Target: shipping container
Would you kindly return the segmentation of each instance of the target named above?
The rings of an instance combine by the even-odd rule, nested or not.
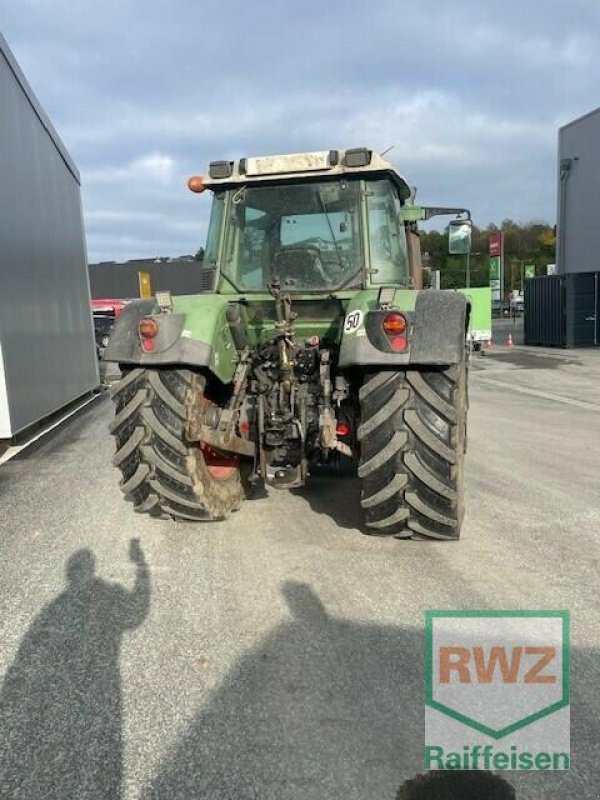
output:
[[[600,345],[600,272],[585,272],[562,275],[531,278],[525,281],[525,344],[532,345],[570,347],[592,347]]]
[[[566,321],[565,342],[567,347],[583,347],[598,346],[600,342],[600,303],[599,292],[600,272],[588,272],[584,273],[569,274],[565,276],[565,295]]]
[[[563,276],[542,276],[525,279],[524,330],[524,341],[526,345],[565,347],[565,317],[564,284]]]
[[[81,206],[79,173],[53,126],[34,95],[4,38],[0,34],[0,439],[10,438],[93,390],[99,384],[90,302],[89,284]]]

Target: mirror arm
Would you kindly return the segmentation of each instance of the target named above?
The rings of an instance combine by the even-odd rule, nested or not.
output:
[[[463,208],[441,207],[423,207],[424,215],[423,219],[427,220],[434,216],[444,215],[465,214],[467,220],[471,220],[471,214],[469,209]]]

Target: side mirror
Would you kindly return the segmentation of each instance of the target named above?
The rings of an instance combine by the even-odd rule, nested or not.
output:
[[[449,254],[468,254],[471,250],[471,243],[472,225],[471,220],[452,220],[449,224],[448,247]]]

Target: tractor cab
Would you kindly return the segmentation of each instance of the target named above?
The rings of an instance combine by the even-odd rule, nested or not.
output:
[[[414,285],[416,265],[408,241],[413,214],[404,220],[403,209],[412,194],[407,183],[386,160],[366,148],[355,149],[210,163],[208,176],[191,178],[188,185],[192,191],[213,190],[214,196],[203,266],[204,288],[223,293],[265,293],[274,281],[279,281],[283,290],[292,293],[326,293],[387,285],[406,287]]]

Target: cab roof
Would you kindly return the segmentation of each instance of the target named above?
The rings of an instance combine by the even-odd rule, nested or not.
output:
[[[367,148],[354,148],[345,150],[335,150],[243,158],[236,161],[215,161],[210,163],[208,174],[201,177],[203,186],[214,190],[230,186],[254,184],[265,182],[281,182],[298,179],[321,177],[340,177],[346,175],[365,175],[371,173],[386,173],[398,187],[401,200],[407,200],[411,195],[411,190],[403,176],[398,173],[392,164],[373,151]]]

